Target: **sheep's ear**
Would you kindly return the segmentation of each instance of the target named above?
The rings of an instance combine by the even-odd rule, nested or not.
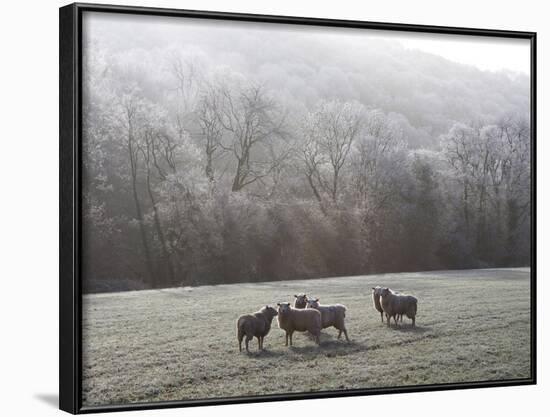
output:
[[[319,302],[320,299],[318,298],[313,301],[318,302]]]
[[[268,309],[269,307],[269,305],[266,305],[265,308]]]
[[[294,294],[294,297],[297,298],[298,298],[298,295]]]
[[[277,306],[280,306],[282,304],[278,303],[277,302]]]
[[[375,290],[375,287],[372,287],[372,290]]]

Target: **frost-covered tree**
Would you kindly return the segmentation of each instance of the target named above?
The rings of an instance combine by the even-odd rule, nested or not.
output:
[[[314,110],[308,114],[302,127],[303,143],[301,152],[305,175],[315,197],[323,209],[327,203],[337,208],[341,193],[342,174],[349,156],[352,145],[360,133],[365,110],[359,102],[343,102],[336,100],[319,102]]]

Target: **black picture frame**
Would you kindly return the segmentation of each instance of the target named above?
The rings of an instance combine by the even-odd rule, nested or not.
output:
[[[97,412],[151,409],[288,400],[431,391],[536,384],[536,318],[536,114],[537,90],[536,33],[530,32],[403,24],[248,14],[91,4],[71,4],[60,8],[59,14],[60,82],[59,96],[60,162],[60,221],[59,238],[60,242],[59,273],[59,408],[73,414]],[[81,92],[82,16],[84,12],[102,12],[141,15],[150,15],[267,23],[367,29],[508,38],[529,40],[531,47],[531,267],[531,378],[484,382],[475,382],[337,391],[301,393],[247,397],[205,399],[201,400],[140,403],[86,407],[82,406],[82,364],[81,355],[82,347],[81,328],[82,310],[81,267],[82,211],[81,206],[82,192],[81,115],[82,111]]]

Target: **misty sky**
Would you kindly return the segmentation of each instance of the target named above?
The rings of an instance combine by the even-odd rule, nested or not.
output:
[[[406,48],[419,50],[438,55],[455,62],[474,66],[480,69],[493,71],[504,70],[522,73],[528,75],[530,71],[530,47],[529,40],[519,39],[499,39],[482,37],[447,35],[417,34],[408,34],[403,37],[394,37]]]
[[[221,40],[228,34],[243,37],[243,43],[250,36],[283,36],[291,34],[296,37],[317,38],[321,41],[334,39],[352,48],[366,40],[379,40],[383,43],[388,42],[396,42],[408,49],[417,50],[442,57],[451,61],[475,67],[482,70],[498,71],[503,70],[530,75],[530,40],[471,36],[415,33],[322,27],[311,27],[275,24],[260,24],[256,23],[174,18],[154,16],[143,16],[97,13],[86,13],[84,17],[84,36],[100,36],[106,33],[118,33],[120,38],[132,38],[124,40],[131,46],[144,46],[164,38],[167,42],[186,39],[192,41],[197,34],[204,33],[209,37],[214,34]]]

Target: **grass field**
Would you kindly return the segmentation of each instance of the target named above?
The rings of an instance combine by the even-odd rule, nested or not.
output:
[[[529,268],[391,274],[249,284],[238,284],[90,295],[83,297],[83,402],[84,406],[167,400],[176,400],[313,391],[526,378],[530,378],[530,291]],[[257,310],[263,305],[290,300],[296,292],[305,292],[321,298],[324,303],[340,302],[348,307],[346,321],[351,343],[336,340],[337,330],[324,329],[319,348],[303,334],[295,334],[293,348],[284,348],[284,332],[279,329],[275,317],[271,331],[264,341],[265,351],[258,354],[256,341],[251,342],[252,354],[239,353],[234,321],[240,314]],[[416,330],[406,318],[400,329],[388,328],[380,322],[380,315],[372,307],[370,288],[375,285],[386,285],[396,290],[415,294],[419,300]]]

